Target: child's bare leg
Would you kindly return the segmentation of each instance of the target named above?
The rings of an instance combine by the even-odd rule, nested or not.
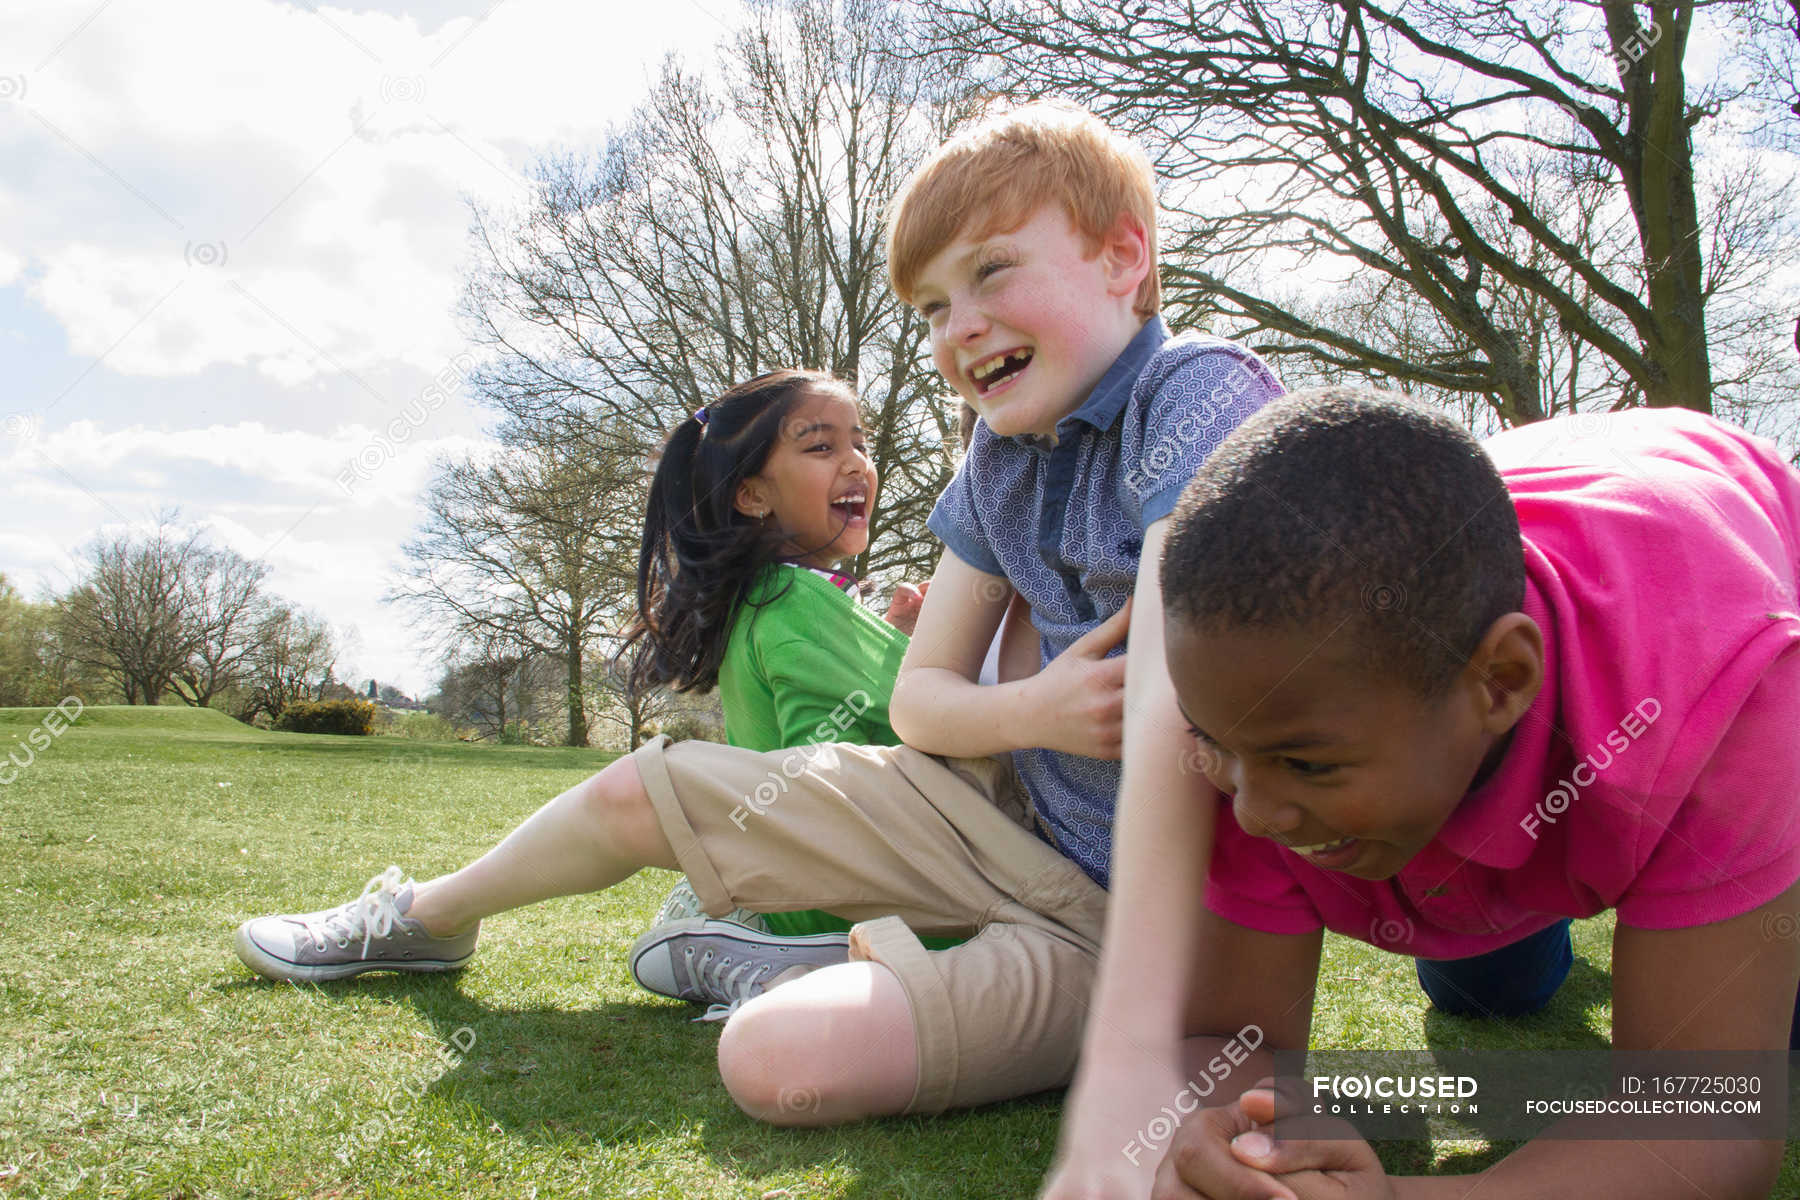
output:
[[[725,1026],[718,1049],[720,1074],[735,1102],[749,1116],[778,1125],[819,1126],[903,1112],[917,1089],[918,1067],[912,1009],[900,981],[890,969],[877,963],[859,961],[821,968],[767,992],[744,1005]]]
[[[455,872],[418,885],[406,915],[423,923],[428,932],[441,937],[465,928],[485,916],[554,897],[598,891],[623,880],[644,866],[676,868],[676,859],[656,817],[633,759],[624,757],[545,804],[478,860]]]

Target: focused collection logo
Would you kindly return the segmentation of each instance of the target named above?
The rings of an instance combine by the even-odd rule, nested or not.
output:
[[[1314,1115],[1348,1116],[1352,1115],[1397,1114],[1458,1115],[1478,1113],[1479,1082],[1472,1076],[1350,1075],[1320,1075],[1312,1079],[1312,1111]]]

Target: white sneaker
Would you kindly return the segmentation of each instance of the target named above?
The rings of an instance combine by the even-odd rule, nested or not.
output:
[[[369,880],[360,896],[335,908],[307,914],[267,916],[246,921],[235,931],[234,946],[238,957],[255,972],[274,981],[319,982],[344,978],[373,970],[432,972],[460,969],[472,956],[480,924],[447,938],[429,935],[421,922],[405,917],[412,901],[414,882],[392,866]]]

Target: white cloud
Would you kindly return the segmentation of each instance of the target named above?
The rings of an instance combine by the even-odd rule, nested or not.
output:
[[[425,438],[395,444],[379,431],[358,425],[343,427],[329,435],[270,429],[258,421],[168,432],[139,426],[109,430],[82,420],[60,430],[17,443],[0,465],[26,480],[51,465],[84,480],[111,480],[132,471],[153,478],[184,475],[202,466],[242,476],[245,483],[286,497],[285,503],[350,503],[352,498],[374,494],[388,500],[412,497],[432,454],[456,452],[477,444],[461,436]],[[382,462],[367,481],[348,491],[335,482],[345,466],[355,462],[365,446],[380,438],[384,447]],[[214,494],[203,497],[206,502],[221,505],[244,502],[241,497]]]
[[[1,137],[0,218],[9,246],[0,256],[0,285],[25,275],[32,297],[62,323],[75,354],[107,357],[110,369],[133,375],[186,376],[216,363],[252,367],[280,384],[391,363],[430,371],[462,345],[451,313],[465,270],[466,197],[500,203],[523,196],[521,170],[532,155],[554,147],[596,148],[639,96],[661,53],[683,38],[702,47],[722,32],[703,19],[670,21],[668,9],[509,0],[485,19],[458,17],[427,33],[410,17],[336,8],[308,9],[264,0],[187,0],[179,5],[107,6],[72,38],[84,6],[42,3],[0,15],[0,40],[37,68],[9,75],[19,117]]]

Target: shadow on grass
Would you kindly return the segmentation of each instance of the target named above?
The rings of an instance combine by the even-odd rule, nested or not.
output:
[[[1543,1011],[1523,1017],[1497,1018],[1454,1016],[1430,1006],[1424,1014],[1424,1035],[1427,1045],[1447,1062],[1454,1060],[1459,1052],[1473,1050],[1587,1050],[1607,1048],[1609,1041],[1596,1030],[1596,1012],[1611,1005],[1611,976],[1578,954],[1563,985]],[[1516,1141],[1494,1141],[1478,1147],[1459,1147],[1434,1157],[1423,1117],[1418,1139],[1377,1142],[1376,1150],[1389,1174],[1430,1174],[1449,1176],[1476,1174],[1496,1164],[1524,1143]]]
[[[651,1164],[680,1153],[751,1181],[795,1173],[810,1180],[834,1175],[833,1197],[1032,1197],[1049,1167],[1061,1110],[1060,1092],[933,1118],[891,1118],[822,1129],[781,1129],[752,1120],[736,1107],[717,1075],[718,1025],[694,1024],[699,1007],[645,997],[642,1003],[599,1002],[591,1009],[497,1006],[469,997],[452,977],[383,974],[307,989],[326,1005],[338,996],[409,1005],[432,1024],[443,1054],[409,1076],[425,1093],[466,1111],[469,1124],[531,1142],[599,1156],[633,1156]],[[218,986],[227,992],[270,985],[242,978]]]
[[[590,1009],[559,1006],[509,1007],[470,997],[453,976],[378,975],[308,990],[323,1004],[350,997],[412,1007],[430,1024],[443,1054],[410,1074],[421,1094],[441,1100],[475,1131],[488,1131],[584,1157],[642,1162],[646,1171],[686,1157],[700,1170],[730,1174],[769,1190],[791,1185],[795,1177],[825,1185],[833,1196],[866,1200],[913,1197],[1032,1197],[1050,1164],[1061,1110],[1058,1093],[935,1118],[896,1118],[818,1130],[779,1129],[751,1120],[737,1109],[717,1076],[718,1026],[693,1024],[699,1008],[645,997],[640,1001],[598,1000]],[[1433,1050],[1591,1048],[1606,1044],[1594,1027],[1594,1013],[1611,995],[1608,974],[1578,957],[1568,980],[1544,1012],[1516,1020],[1474,1020],[1426,1011],[1424,1037]],[[1517,1148],[1512,1142],[1436,1150],[1423,1123],[1417,1137],[1374,1144],[1383,1165],[1393,1175],[1454,1175],[1480,1172]],[[227,990],[268,986],[256,980],[220,985]],[[405,1085],[396,1079],[370,1081],[378,1090]]]

